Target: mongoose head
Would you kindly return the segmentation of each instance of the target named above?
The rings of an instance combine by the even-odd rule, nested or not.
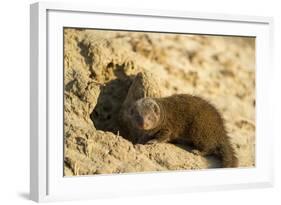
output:
[[[129,118],[131,121],[134,127],[144,130],[150,130],[155,128],[158,126],[160,119],[160,108],[158,104],[151,98],[142,98],[138,100],[129,108],[128,113]]]

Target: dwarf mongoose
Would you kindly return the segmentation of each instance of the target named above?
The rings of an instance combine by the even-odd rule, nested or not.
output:
[[[147,143],[168,142],[180,139],[185,141],[189,144],[192,144],[195,148],[199,150],[202,155],[216,154],[222,158],[223,167],[238,167],[238,161],[225,128],[223,119],[217,109],[208,102],[199,97],[186,94],[178,94],[167,97],[159,98],[143,98],[138,100],[130,106],[128,113],[128,117],[134,127],[145,132],[145,134],[139,138],[138,143]]]

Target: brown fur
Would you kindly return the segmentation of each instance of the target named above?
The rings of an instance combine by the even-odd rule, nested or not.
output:
[[[185,94],[180,94],[162,98],[143,98],[135,102],[130,109],[129,116],[132,121],[133,126],[141,130],[145,131],[146,134],[141,137],[138,142],[141,143],[149,143],[168,142],[180,139],[183,140],[192,145],[196,148],[204,155],[216,154],[222,157],[223,167],[238,167],[238,161],[224,126],[224,121],[216,108],[206,101],[198,97]]]

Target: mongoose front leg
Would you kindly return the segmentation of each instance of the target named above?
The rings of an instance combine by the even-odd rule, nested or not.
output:
[[[169,130],[167,130],[163,129],[165,130],[160,130],[159,132],[155,134],[153,139],[148,141],[146,144],[149,144],[162,143],[170,141],[170,137],[171,133]]]
[[[137,141],[137,144],[144,144],[151,139],[151,136],[147,134],[143,134],[142,137],[141,135]]]

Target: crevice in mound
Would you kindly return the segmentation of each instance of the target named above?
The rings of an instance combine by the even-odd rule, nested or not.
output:
[[[90,52],[90,46],[92,45],[88,44],[87,46],[84,42],[85,41],[80,41],[82,42],[78,42],[78,46],[80,49],[80,53],[84,58],[86,64],[90,66],[94,65],[93,64],[93,53]]]
[[[90,72],[90,77],[93,78],[97,75],[96,74],[93,70],[92,67],[93,67],[94,59],[93,61],[94,57],[94,54],[90,51],[91,43],[87,44],[83,41],[79,42],[78,41],[77,45],[80,49],[80,54],[84,59],[84,60],[87,65]]]
[[[67,157],[65,157],[64,160],[64,164],[65,168],[64,166],[64,171],[65,173],[66,169],[70,170],[72,175],[74,175],[75,171],[74,173],[74,170],[71,165],[72,165],[72,164],[69,158]],[[67,176],[66,172],[65,174],[64,172],[64,176]]]

